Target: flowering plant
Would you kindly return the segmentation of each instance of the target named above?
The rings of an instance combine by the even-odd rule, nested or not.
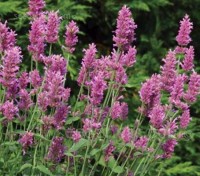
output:
[[[145,175],[153,164],[162,159],[166,159],[171,157],[178,142],[182,138],[191,119],[190,114],[190,105],[195,102],[200,90],[200,76],[194,70],[194,47],[189,45],[191,40],[190,35],[193,25],[187,14],[180,23],[180,28],[176,39],[178,46],[168,52],[165,58],[160,74],[155,74],[143,84],[139,93],[142,104],[138,111],[138,117],[133,125],[124,125],[128,115],[128,105],[123,100],[123,92],[128,80],[126,70],[135,64],[137,51],[132,44],[135,40],[135,31],[137,26],[128,7],[123,6],[118,15],[117,26],[113,38],[114,45],[111,54],[97,58],[97,49],[95,43],[89,44],[88,48],[83,50],[84,54],[77,82],[80,87],[75,103],[69,103],[71,88],[66,87],[67,79],[67,70],[70,58],[75,52],[75,48],[78,41],[77,35],[79,31],[76,22],[72,21],[67,25],[63,45],[59,39],[59,26],[62,19],[57,11],[44,11],[45,5],[44,0],[29,0],[29,14],[31,21],[31,28],[29,32],[30,43],[27,48],[31,56],[31,63],[30,70],[20,71],[20,64],[23,59],[21,48],[16,45],[16,33],[9,28],[6,23],[0,23],[0,51],[1,55],[0,84],[1,88],[0,123],[0,144],[1,173],[13,175],[17,174],[38,175],[42,174],[51,175],[119,175]],[[62,48],[63,54],[53,54],[52,45],[58,42]],[[145,130],[140,129],[145,118],[149,123],[149,129]],[[11,166],[9,164],[14,159],[19,162]]]

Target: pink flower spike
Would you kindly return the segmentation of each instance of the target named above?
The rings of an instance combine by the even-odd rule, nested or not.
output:
[[[164,158],[170,158],[172,154],[174,151],[175,146],[178,144],[176,140],[174,139],[168,139],[163,145],[163,149],[165,153],[164,156]]]
[[[106,90],[107,86],[106,81],[105,81],[102,73],[101,72],[96,76],[95,76],[91,82],[91,95],[90,102],[94,105],[96,105],[100,104],[103,98],[104,92]]]
[[[167,121],[167,123],[161,127],[158,131],[158,132],[164,136],[168,136],[174,134],[175,132],[178,128],[177,124],[176,123],[176,119],[177,121],[176,117],[173,121]]]
[[[191,120],[190,115],[190,113],[189,108],[187,111],[186,109],[180,117],[180,127],[185,129],[188,125]]]
[[[190,46],[189,49],[186,49],[185,57],[182,64],[181,65],[182,67],[185,71],[189,71],[193,69],[194,65],[193,61],[194,59],[194,47],[192,46]]]
[[[113,156],[113,153],[116,148],[113,143],[111,140],[109,144],[104,151],[105,159],[105,161],[109,161],[110,157]]]
[[[179,100],[183,97],[184,91],[184,84],[187,79],[187,77],[184,73],[183,75],[179,75],[175,78],[175,82],[171,89],[170,97],[170,101],[173,103],[179,101],[181,101]]]
[[[43,0],[29,0],[28,5],[29,3],[29,10],[28,15],[34,18],[39,16],[45,6],[45,1]]]
[[[148,141],[149,139],[145,136],[144,136],[140,137],[140,138],[136,140],[134,144],[137,149],[140,149],[140,147],[143,151],[147,146]]]
[[[54,163],[59,163],[64,156],[65,149],[64,142],[64,138],[60,137],[54,137],[52,140],[51,146],[49,147],[48,156],[47,154],[47,159],[53,162]]]
[[[150,122],[153,126],[153,127],[157,128],[157,129],[161,127],[164,119],[165,118],[165,114],[164,107],[159,105],[158,105],[154,107],[153,108],[150,112],[149,116],[150,120]]]
[[[80,138],[81,140],[81,136],[80,132],[76,131],[73,131],[72,134],[72,138],[75,143],[79,142]]]
[[[29,35],[30,45],[28,45],[28,51],[33,55],[33,59],[37,61],[42,61],[42,57],[44,54],[45,44],[46,26],[46,16],[43,12],[39,17],[34,19],[34,20],[31,24],[31,30],[29,31]]]
[[[11,30],[7,26],[6,27],[7,23],[6,21],[4,24],[0,22],[0,53],[1,53],[10,48],[10,47],[14,47],[14,46],[16,42],[16,37],[15,39],[16,35],[15,32]]]
[[[21,89],[19,93],[20,101],[19,99],[18,105],[19,109],[24,110],[28,110],[33,104],[33,102],[32,102],[30,94],[28,93],[26,89]]]
[[[134,47],[130,47],[128,50],[127,54],[124,56],[124,60],[123,61],[124,65],[128,67],[132,67],[135,63],[136,61],[136,57],[137,51],[135,47],[134,45]]]
[[[130,10],[125,6],[123,6],[121,10],[119,12],[117,22],[117,28],[113,37],[113,41],[115,42],[114,46],[116,46],[121,49],[124,50],[128,50],[131,44],[135,39],[135,30],[137,27],[137,26],[132,18],[132,14]]]
[[[59,18],[58,11],[56,12],[52,12],[54,11],[48,13],[47,27],[46,40],[49,43],[56,43],[58,39],[59,29],[60,22],[62,18],[60,16]]]
[[[42,82],[42,78],[41,78],[38,70],[34,70],[29,73],[30,81],[30,82],[34,88],[38,88],[41,84]]]
[[[3,66],[1,74],[2,78],[0,78],[0,82],[2,83],[4,87],[9,88],[12,86],[16,86],[17,78],[17,74],[19,70],[19,65],[21,62],[22,55],[21,54],[21,48],[17,47],[12,47],[5,51],[5,54],[3,58],[2,57],[3,62]]]
[[[79,29],[76,23],[77,22],[71,21],[66,27],[65,38],[65,42],[66,48],[69,53],[73,53],[75,51],[75,47],[73,47],[77,44],[78,40],[77,34],[79,31]]]
[[[146,104],[149,105],[150,105],[150,107],[156,106],[156,105],[160,104],[160,92],[161,88],[160,75],[151,75],[153,76],[149,79],[144,83],[143,83],[139,93],[140,95],[141,101]]]
[[[163,59],[164,63],[164,64],[161,68],[161,75],[162,89],[167,90],[165,91],[171,92],[172,88],[172,87],[174,84],[176,77],[176,64],[177,64],[175,52],[170,50],[167,55],[165,59]]]
[[[5,103],[0,106],[0,110],[4,116],[8,121],[12,121],[14,118],[14,116],[16,116],[19,110],[14,104],[13,101],[9,102],[11,101],[6,101]]]
[[[34,134],[31,132],[26,132],[26,133],[22,135],[23,136],[19,139],[19,143],[22,145],[23,151],[23,155],[27,154],[26,153],[26,150],[29,149],[27,148],[33,145],[33,138]]]
[[[189,36],[193,28],[193,24],[194,23],[190,22],[190,19],[188,15],[186,14],[183,19],[184,20],[180,21],[180,26],[178,34],[176,37],[176,40],[180,46],[184,46],[188,45],[191,41],[191,40],[190,36]]]
[[[19,85],[20,89],[25,89],[30,81],[29,78],[29,76],[27,72],[22,72],[20,77],[18,81],[19,81]]]
[[[127,118],[128,112],[128,107],[127,103],[123,102],[124,103],[120,103],[119,101],[115,101],[117,102],[114,102],[111,112],[111,117],[113,120],[121,118],[123,120],[125,120]]]
[[[121,135],[122,140],[126,143],[129,143],[131,141],[132,137],[131,131],[129,127],[125,127],[122,132]]]
[[[192,103],[196,101],[197,97],[198,93],[199,95],[200,87],[200,75],[195,72],[193,72],[190,77],[189,83],[188,85],[188,89],[184,95],[184,97],[183,95],[184,99],[190,103]]]

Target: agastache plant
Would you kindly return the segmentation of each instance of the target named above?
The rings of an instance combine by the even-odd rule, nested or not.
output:
[[[93,43],[89,44],[87,48],[83,50],[83,57],[80,70],[77,79],[77,83],[80,89],[75,102],[71,91],[72,87],[67,87],[67,70],[71,56],[76,53],[76,47],[79,29],[76,22],[72,21],[67,24],[65,34],[58,35],[61,19],[58,11],[45,12],[45,2],[41,0],[29,0],[29,15],[31,20],[29,34],[29,44],[27,48],[31,57],[29,70],[21,70],[20,65],[23,61],[23,54],[20,47],[16,45],[16,34],[4,23],[0,22],[0,52],[1,56],[0,83],[1,92],[0,99],[0,138],[1,148],[0,157],[4,162],[4,174],[41,175],[74,175],[87,176],[103,175],[107,176],[134,175],[146,175],[153,164],[172,156],[175,148],[179,141],[186,131],[187,127],[192,119],[190,115],[190,105],[197,101],[200,88],[200,76],[194,69],[194,47],[189,45],[191,41],[190,35],[193,25],[187,14],[180,23],[180,28],[176,40],[178,44],[175,48],[168,51],[158,74],[154,74],[142,84],[139,94],[142,104],[138,112],[138,117],[132,125],[124,122],[128,120],[128,106],[123,97],[124,88],[128,81],[127,69],[135,65],[137,51],[136,46],[132,45],[135,40],[137,26],[128,7],[124,5],[118,14],[116,31],[114,31],[112,52],[108,55],[99,57],[97,46]],[[15,172],[8,165],[7,157],[17,159]],[[63,52],[55,55],[52,45],[59,44]],[[146,130],[142,130],[143,121],[148,121],[150,127]]]

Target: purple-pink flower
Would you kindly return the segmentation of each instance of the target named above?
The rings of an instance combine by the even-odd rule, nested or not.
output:
[[[61,75],[65,75],[67,71],[67,62],[65,58],[60,55],[50,55],[52,56],[44,57],[43,56],[43,61],[48,69],[49,70],[52,72],[60,72]]]
[[[134,47],[130,47],[128,50],[127,54],[122,57],[122,61],[123,65],[125,65],[127,67],[131,67],[135,64],[136,60],[136,57],[137,51],[135,47],[134,45]]]
[[[198,94],[199,94],[200,90],[200,75],[195,72],[193,72],[190,77],[190,78],[187,91],[186,92],[184,95],[184,99],[189,102],[191,103],[195,102]]]
[[[25,89],[30,81],[29,78],[29,74],[26,72],[22,72],[21,75],[18,80],[19,81],[19,85],[20,89]]]
[[[9,121],[12,121],[17,114],[19,110],[18,109],[14,104],[13,101],[7,101],[0,106],[0,110],[2,113],[4,117],[7,117],[5,118]]]
[[[151,75],[153,76],[149,79],[144,83],[143,83],[139,93],[140,95],[140,99],[141,97],[142,102],[150,106],[148,107],[150,108],[152,107],[160,104],[160,92],[161,86],[160,79],[160,75]]]
[[[83,52],[84,52],[84,56],[82,60],[82,66],[78,76],[77,81],[79,85],[87,83],[86,82],[86,78],[88,70],[91,70],[95,65],[96,67],[96,62],[95,64],[96,59],[96,55],[97,51],[96,46],[93,42],[92,44],[89,44],[89,48],[88,49],[84,49]]]
[[[119,12],[117,22],[117,28],[113,37],[113,41],[115,42],[114,46],[116,46],[123,50],[128,50],[131,44],[135,39],[135,30],[137,27],[137,26],[132,18],[132,15],[130,9],[125,6],[123,6],[121,10]]]
[[[63,101],[64,102],[68,101],[70,90],[71,89],[65,89],[63,85],[64,81],[64,75],[61,75],[60,71],[56,72],[55,72],[51,70],[46,70],[45,75],[45,81],[44,85],[43,92],[40,93],[38,99],[39,97],[38,102],[42,109],[44,110],[48,107],[46,106],[55,107],[56,107],[60,105]]]
[[[110,141],[109,144],[104,151],[105,159],[105,161],[109,161],[110,157],[113,156],[113,152],[115,151],[116,147],[114,146],[113,141]]]
[[[175,119],[171,121],[167,121],[166,124],[165,124],[158,130],[160,134],[162,134],[164,136],[168,136],[174,134],[175,132],[178,128],[177,124],[176,123],[176,117]]]
[[[42,13],[39,17],[35,18],[33,22],[31,24],[31,30],[29,31],[29,35],[30,45],[28,45],[28,49],[29,51],[32,55],[34,60],[38,61],[42,61],[42,57],[44,54],[45,45],[46,25],[46,18],[45,14]]]
[[[184,46],[188,45],[191,41],[190,35],[191,31],[193,28],[193,24],[191,21],[190,23],[190,19],[188,15],[186,14],[183,19],[184,20],[180,21],[180,26],[178,34],[176,38],[176,40],[180,46]]]
[[[116,119],[122,118],[120,119],[125,120],[127,118],[128,112],[128,107],[127,103],[124,102],[120,103],[119,101],[115,101],[117,102],[114,102],[111,110],[111,118],[115,120]]]
[[[83,126],[83,131],[87,132],[93,129],[97,129],[101,128],[101,123],[99,122],[97,122],[93,119],[86,118],[88,119],[84,119],[82,120],[84,125]]]
[[[47,159],[54,163],[59,163],[64,156],[65,149],[64,142],[64,138],[60,137],[54,137],[52,140],[51,146],[49,147],[48,156],[47,154]]]
[[[57,107],[54,117],[54,119],[53,123],[56,129],[61,129],[63,126],[65,122],[69,111],[69,107],[68,106],[63,104],[64,105],[62,105],[59,107]]]
[[[128,126],[124,128],[121,134],[121,137],[124,142],[125,143],[129,143],[132,139],[132,134],[130,129]]]
[[[101,72],[96,76],[95,76],[91,82],[91,96],[90,100],[93,105],[97,105],[100,104],[103,98],[104,92],[106,90],[107,86],[106,81],[104,79],[103,74],[102,76]]]
[[[18,47],[12,47],[5,51],[5,54],[3,58],[2,57],[3,62],[3,66],[1,74],[2,77],[0,81],[3,85],[4,87],[9,88],[16,84],[17,80],[17,74],[19,70],[19,65],[21,62],[22,55],[21,54],[21,49]]]
[[[31,85],[35,88],[39,88],[37,87],[41,86],[42,80],[42,78],[41,78],[38,70],[34,70],[29,73],[30,81]]]
[[[46,30],[47,30],[46,33],[46,41],[49,43],[56,43],[58,39],[60,20],[61,22],[61,17],[59,17],[58,12],[59,11],[55,12],[51,11],[53,12],[49,12],[48,15],[47,25]]]
[[[141,149],[144,150],[147,146],[148,141],[149,139],[145,136],[143,136],[139,138],[134,142],[134,144],[137,149]]]
[[[21,89],[19,92],[19,97],[20,99],[18,103],[18,106],[20,110],[28,110],[33,104],[33,102],[32,102],[30,94],[28,93],[26,89]]]
[[[4,52],[5,50],[9,49],[9,48],[14,46],[16,42],[15,36],[16,36],[15,32],[11,30],[7,26],[6,27],[7,23],[6,21],[4,24],[0,22],[0,53]]]
[[[85,66],[88,70],[89,69],[93,67],[95,62],[96,56],[97,51],[96,46],[93,42],[92,44],[89,44],[89,48],[88,49],[84,49],[83,52],[84,52],[84,56],[82,60],[82,64],[83,62]]]
[[[79,142],[79,141],[81,138],[81,133],[78,131],[73,131],[72,134],[72,138],[75,143]]]
[[[182,128],[186,128],[191,120],[190,116],[190,112],[188,108],[187,110],[185,110],[179,118],[180,120],[180,127]]]
[[[162,89],[166,90],[167,91],[171,92],[173,86],[176,78],[176,64],[177,64],[175,52],[170,50],[167,55],[165,59],[163,59],[164,63],[164,64],[161,68],[161,75]]]
[[[46,116],[42,117],[42,119],[43,127],[42,125],[44,133],[48,132],[48,130],[52,128],[54,121],[53,117],[49,116]]]
[[[153,108],[150,112],[149,116],[150,120],[150,122],[153,126],[154,127],[158,129],[162,126],[163,121],[165,117],[165,110],[163,106],[159,105],[155,106]]]
[[[175,146],[177,145],[177,141],[174,139],[168,139],[163,145],[162,147],[164,152],[165,152],[163,156],[165,157],[163,158],[170,158],[172,154],[174,151]]]
[[[187,76],[184,74],[180,75],[182,74],[178,75],[175,79],[174,85],[172,86],[170,96],[170,100],[172,103],[178,101],[183,97],[184,91],[184,84],[187,79]]]
[[[71,21],[66,27],[65,38],[65,42],[66,48],[68,52],[73,53],[75,50],[75,45],[77,44],[78,40],[77,34],[79,31],[79,29],[76,23],[77,22]]]
[[[29,3],[29,10],[28,15],[30,15],[32,17],[37,17],[41,14],[43,9],[45,6],[45,1],[43,0],[29,0],[28,5]]]
[[[194,59],[194,48],[195,47],[191,46],[187,49],[186,48],[185,55],[182,65],[181,63],[182,68],[186,71],[189,71],[193,69],[194,65],[193,61]]]
[[[23,150],[23,155],[27,154],[26,153],[26,149],[27,151],[28,147],[32,146],[34,141],[33,142],[34,139],[33,138],[34,134],[31,132],[25,132],[27,133],[23,134],[19,140],[19,142],[22,146]]]

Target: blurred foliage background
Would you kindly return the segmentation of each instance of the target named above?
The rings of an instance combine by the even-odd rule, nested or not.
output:
[[[60,14],[63,18],[60,31],[61,31],[60,39],[62,43],[66,23],[67,24],[71,19],[76,20],[80,28],[79,41],[75,54],[70,60],[69,81],[69,86],[73,85],[72,94],[76,94],[78,88],[75,82],[82,56],[82,49],[86,47],[89,43],[93,42],[97,45],[99,56],[109,54],[112,48],[112,36],[115,29],[117,14],[120,8],[125,4],[129,6],[132,11],[135,20],[138,26],[136,32],[137,40],[135,44],[138,50],[137,61],[134,67],[128,70],[129,82],[126,87],[126,91],[124,95],[126,100],[129,104],[130,113],[129,114],[129,123],[132,123],[137,115],[137,108],[140,104],[138,93],[142,82],[152,74],[158,72],[163,59],[168,49],[176,47],[175,37],[177,34],[180,21],[187,12],[194,24],[192,35],[193,40],[191,44],[196,48],[195,63],[197,72],[200,73],[200,48],[199,44],[200,40],[200,11],[200,0],[141,0],[46,0],[47,10],[59,10]],[[177,147],[175,154],[170,160],[162,161],[152,169],[150,175],[155,175],[157,174],[169,176],[191,176],[200,175],[200,99],[193,107],[191,112],[193,120],[188,129],[187,134]],[[28,10],[27,0],[0,0],[0,18],[3,23],[6,19],[10,27],[18,33],[18,44],[22,47],[24,58],[23,69],[28,69],[30,61],[26,46],[29,44],[28,37],[28,32],[30,28],[29,18],[26,14]],[[58,44],[53,46],[55,53],[62,53]]]

